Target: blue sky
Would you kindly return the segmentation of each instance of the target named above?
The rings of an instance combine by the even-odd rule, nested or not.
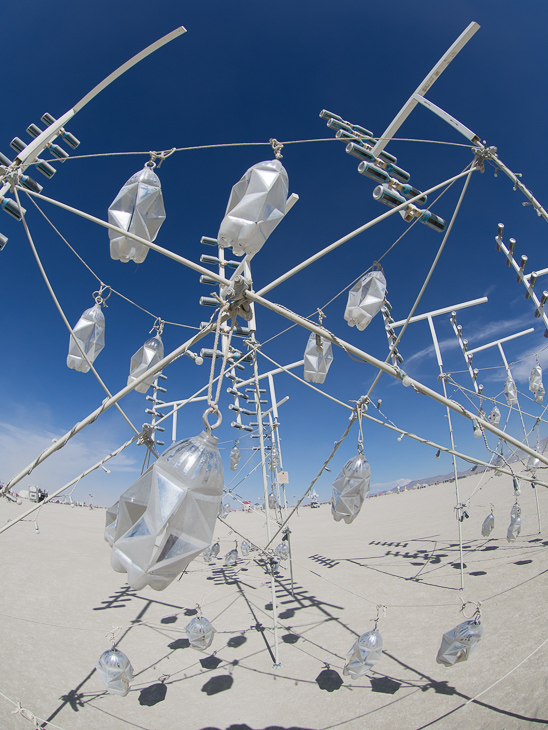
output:
[[[189,31],[128,72],[84,108],[67,127],[82,141],[77,154],[101,156],[66,161],[51,181],[34,174],[48,195],[104,219],[109,205],[124,182],[146,162],[148,156],[109,154],[228,143],[262,142],[266,145],[176,152],[159,169],[167,216],[156,243],[196,261],[210,250],[199,244],[201,235],[216,236],[232,186],[253,163],[273,157],[267,140],[309,140],[335,136],[318,116],[323,107],[380,134],[437,60],[473,19],[482,27],[426,96],[480,135],[544,202],[546,44],[544,38],[548,11],[542,2],[500,3],[442,2],[374,4],[345,0],[338,3],[176,2],[140,2],[95,3],[66,11],[53,2],[30,0],[22,13],[12,5],[3,10],[3,58],[12,60],[4,77],[0,150],[11,156],[10,142],[47,111],[58,117],[125,60],[181,24]],[[5,481],[101,403],[105,395],[92,377],[66,369],[68,334],[41,279],[21,225],[2,214],[0,231],[10,239],[1,256],[2,321],[5,343],[1,383],[0,477]],[[500,221],[517,241],[516,253],[529,255],[528,271],[545,267],[546,227],[502,173],[475,173],[441,260],[419,306],[419,313],[487,295],[490,302],[458,315],[471,348],[533,326],[536,332],[504,346],[521,391],[528,394],[526,381],[536,353],[545,361],[544,329],[493,241]],[[356,173],[357,161],[346,154],[340,141],[285,145],[282,160],[299,201],[252,262],[256,290],[322,248],[388,209],[372,199],[373,183]],[[43,210],[101,279],[162,319],[194,326],[211,315],[197,300],[208,293],[193,272],[152,252],[141,266],[110,260],[107,231],[48,205]],[[290,396],[280,412],[283,459],[290,478],[289,497],[305,490],[347,425],[348,412],[285,376],[275,378],[278,397]],[[349,242],[269,294],[269,299],[310,316],[371,266],[408,228],[397,215]],[[387,148],[411,174],[411,183],[424,190],[461,171],[473,160],[465,139],[425,109],[417,108],[397,136],[456,144],[393,141]],[[19,485],[37,484],[52,491],[131,437],[131,430],[113,408]],[[29,225],[57,295],[72,325],[91,304],[96,281],[28,202]],[[395,320],[405,318],[435,257],[442,236],[417,224],[382,260]],[[363,440],[375,484],[451,471],[450,457],[435,461],[433,450],[366,423]],[[113,393],[126,385],[130,357],[148,337],[154,319],[113,294],[106,310],[106,347],[94,364]],[[383,399],[382,409],[397,426],[448,445],[445,409],[383,375],[372,397]],[[138,476],[145,453],[135,445],[110,464],[111,474],[95,473],[82,482],[74,496],[109,505]],[[268,356],[284,364],[301,359],[309,334],[297,328],[271,340],[289,324],[268,312],[257,310],[258,338]],[[437,367],[426,322],[411,324],[399,348],[408,374],[437,389]],[[380,317],[361,333],[343,320],[346,293],[324,308],[324,325],[344,339],[384,360],[388,346]],[[338,351],[323,390],[348,403],[366,392],[376,372]],[[198,367],[185,357],[168,368],[167,399],[186,398],[207,382],[209,364]],[[471,385],[447,315],[435,320],[446,368],[464,388]],[[505,378],[498,352],[490,349],[474,358],[487,396],[499,396]],[[472,439],[470,424],[455,418],[457,449],[488,458],[483,442]],[[178,438],[200,432],[202,405],[188,406],[179,417]],[[223,425],[217,432],[226,457],[237,433],[230,426],[229,396],[223,393]],[[121,404],[137,426],[146,421],[144,396],[133,393]],[[457,182],[432,209],[449,220],[462,186]],[[191,330],[167,325],[163,337],[166,353],[180,344]],[[355,451],[357,432],[353,430],[331,465],[334,474]],[[242,497],[256,499],[261,488],[256,474],[237,488]],[[317,486],[321,498],[329,498],[331,478],[324,474]],[[512,414],[509,431],[519,435],[519,417]],[[451,389],[450,396],[466,403],[461,393]],[[534,416],[541,409],[525,400]],[[258,442],[244,439],[242,450]]]

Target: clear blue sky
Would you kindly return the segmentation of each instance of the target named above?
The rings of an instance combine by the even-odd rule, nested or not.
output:
[[[82,140],[78,155],[133,152],[225,143],[264,142],[265,147],[237,147],[176,153],[159,170],[168,217],[156,242],[194,261],[209,250],[199,244],[200,236],[216,236],[232,186],[252,163],[273,157],[267,140],[305,140],[335,136],[318,116],[323,107],[380,135],[432,66],[472,20],[482,27],[427,95],[498,149],[501,158],[545,204],[547,27],[548,9],[540,2],[481,4],[470,2],[377,3],[343,0],[338,3],[176,2],[100,1],[67,9],[47,0],[30,0],[23,10],[12,3],[3,10],[3,103],[0,150],[11,156],[10,142],[47,111],[58,117],[126,59],[181,24],[189,31],[127,73],[82,110],[67,128]],[[2,326],[5,340],[1,382],[0,477],[5,481],[103,401],[104,394],[91,375],[66,369],[68,334],[41,279],[21,225],[2,214],[0,229],[10,240],[1,257]],[[449,241],[419,308],[419,313],[487,295],[490,303],[458,315],[472,348],[534,325],[535,333],[507,345],[510,362],[537,353],[545,359],[543,328],[493,243],[499,221],[518,242],[516,253],[529,255],[529,270],[546,267],[545,243],[547,228],[503,174],[475,173]],[[256,289],[323,247],[388,209],[372,199],[373,183],[356,173],[357,160],[346,155],[340,142],[285,145],[283,162],[299,201],[252,262]],[[107,231],[52,207],[43,207],[48,216],[102,280],[163,319],[195,326],[211,314],[197,302],[207,292],[195,273],[152,252],[142,266],[110,260]],[[284,465],[290,476],[289,497],[306,488],[348,423],[348,412],[284,376],[276,378],[278,397],[291,396],[280,412]],[[268,295],[303,316],[316,312],[382,255],[408,227],[397,215],[356,238]],[[117,190],[148,158],[126,155],[67,161],[50,182],[35,173],[44,193],[104,219]],[[26,207],[33,236],[60,301],[72,325],[91,304],[96,281],[29,203]],[[52,491],[128,439],[132,432],[114,408],[19,485],[37,484]],[[382,259],[395,320],[406,317],[442,240],[440,234],[418,224]],[[366,423],[364,446],[376,484],[451,470],[449,456],[435,461],[433,451]],[[112,393],[126,384],[130,357],[147,338],[153,319],[114,295],[108,300],[106,346],[95,364]],[[374,393],[389,418],[401,427],[448,444],[445,410],[384,375]],[[387,147],[423,190],[462,170],[473,158],[466,147],[395,141]],[[108,505],[138,476],[145,453],[134,446],[111,464],[112,474],[96,473],[81,483],[74,495]],[[376,371],[338,351],[323,389],[344,401],[355,400],[368,389]],[[343,321],[346,293],[324,309],[326,328],[383,360],[388,348],[380,317],[361,333]],[[437,368],[426,323],[411,325],[400,347],[409,374],[437,389]],[[418,108],[399,131],[400,137],[463,144],[466,140],[426,110]],[[208,363],[199,368],[185,357],[167,369],[168,399],[185,398],[207,382]],[[308,333],[296,328],[264,345],[265,354],[287,364],[302,357]],[[500,357],[494,349],[475,358],[487,396],[499,396],[504,383]],[[447,316],[436,321],[447,372],[465,370]],[[457,448],[485,459],[483,442],[472,439],[470,423],[456,420]],[[200,432],[202,404],[187,408],[179,418],[178,438]],[[258,340],[264,342],[287,327],[286,321],[258,310]],[[146,420],[144,395],[132,394],[121,404],[138,427]],[[226,392],[221,402],[225,419],[218,433],[226,458],[234,437]],[[357,433],[353,430],[331,465],[334,474],[355,451]],[[166,353],[179,345],[190,331],[167,325],[163,336]],[[458,183],[432,210],[449,219],[460,190]],[[527,393],[526,379],[534,362],[531,358],[516,369],[519,389]],[[256,475],[237,489],[247,499],[260,495]],[[328,474],[316,486],[323,500],[329,496],[331,481]],[[521,426],[514,413],[508,429],[517,435]],[[471,387],[465,371],[454,378],[467,388]],[[240,441],[243,450],[258,442]]]

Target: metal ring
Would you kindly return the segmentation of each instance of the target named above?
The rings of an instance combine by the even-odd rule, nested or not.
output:
[[[203,423],[207,431],[210,432],[220,426],[222,421],[222,415],[220,411],[216,407],[216,409],[209,407],[204,413],[202,417]],[[208,414],[217,412],[217,420],[214,425],[210,425],[207,418]]]

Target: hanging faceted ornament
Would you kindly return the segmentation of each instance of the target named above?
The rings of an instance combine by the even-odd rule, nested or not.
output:
[[[160,336],[158,334],[145,342],[143,346],[132,356],[130,364],[130,372],[126,385],[130,385],[148,370],[157,364],[164,356],[164,347]],[[158,376],[158,373],[150,376],[135,388],[135,392],[144,393],[153,385],[154,381]]]
[[[517,394],[517,390],[515,382],[510,374],[509,374],[505,382],[504,389],[505,396],[508,404],[510,406],[516,405],[518,402]]]
[[[464,622],[460,624],[448,632],[443,634],[441,645],[436,659],[437,663],[450,667],[458,663],[466,661],[480,640],[483,633],[483,627],[480,620],[479,613],[477,613],[475,618]]]
[[[189,622],[185,628],[190,645],[193,648],[204,652],[212,643],[214,636],[215,630],[211,623],[206,618],[201,615],[197,615]]]
[[[202,552],[202,556],[205,562],[211,562],[212,558],[214,557],[212,552],[212,548],[208,547]]]
[[[539,465],[540,463],[540,459],[531,455],[528,460],[526,468],[527,471],[532,471],[536,469]]]
[[[215,558],[218,557],[218,556],[220,552],[220,546],[219,542],[214,543],[211,548],[212,554]]]
[[[279,464],[279,454],[277,449],[275,445],[273,444],[270,451],[268,466],[270,471],[275,471]]]
[[[236,565],[238,558],[238,554],[237,547],[236,547],[230,551],[225,555],[224,564],[225,567],[231,567]]]
[[[240,550],[243,557],[247,557],[249,555],[250,551],[250,547],[249,543],[245,540],[243,540],[240,547]]]
[[[354,644],[347,655],[343,671],[343,675],[349,675],[354,679],[364,675],[378,663],[382,657],[383,643],[382,636],[376,627],[371,631],[364,633]]]
[[[380,310],[383,304],[386,294],[386,281],[383,274],[380,270],[376,270],[369,273],[364,277],[350,290],[344,316],[344,318],[351,327],[355,326],[362,331],[367,327],[372,319]]]
[[[495,467],[495,476],[501,476],[502,472],[497,468],[501,467],[505,467],[505,463],[504,458],[502,452],[496,458],[493,463]]]
[[[337,521],[343,519],[349,525],[359,513],[370,487],[371,468],[363,453],[359,452],[356,456],[347,461],[339,473],[332,486],[332,496],[331,509],[333,518]]]
[[[501,415],[500,411],[496,405],[492,408],[492,409],[489,415],[489,420],[491,424],[495,427],[498,427],[501,419]]]
[[[221,248],[232,247],[234,255],[255,254],[260,250],[269,236],[284,217],[288,193],[288,174],[278,159],[257,163],[249,168],[237,184],[233,186],[225,214],[218,233],[217,240]]]
[[[507,542],[514,542],[520,534],[521,528],[521,508],[517,501],[516,501],[511,510],[511,519],[510,524],[507,531]]]
[[[228,503],[222,503],[222,501],[219,507],[219,511],[218,516],[222,519],[226,518],[230,512],[231,511],[230,507]]]
[[[224,478],[222,460],[217,447],[218,438],[205,431],[200,435],[182,440],[170,446],[156,462],[120,497],[111,560],[112,567],[119,572],[126,572],[129,585],[138,591],[149,584],[154,590],[163,590],[186,568],[188,564],[210,544],[222,495]]]
[[[108,693],[122,696],[126,696],[129,691],[133,677],[133,668],[128,658],[124,653],[113,647],[102,654],[96,666],[96,669],[104,683]]]
[[[545,391],[542,380],[542,369],[538,363],[532,370],[529,379],[529,389],[534,395],[537,403],[542,403],[545,393]]]
[[[104,537],[105,541],[109,542],[110,548],[113,545],[118,518],[119,504],[118,501],[116,504],[106,510],[106,519]]]
[[[304,354],[304,381],[318,384],[323,384],[333,359],[332,347],[331,343],[326,341],[319,335],[311,333],[306,346]]]
[[[113,225],[153,243],[166,216],[162,196],[160,180],[153,170],[154,164],[149,162],[144,168],[132,176],[121,189],[108,210],[108,221]],[[110,254],[112,259],[127,262],[131,260],[141,264],[145,259],[149,250],[147,246],[134,240],[109,229],[110,247]]]
[[[102,298],[98,297],[95,305],[85,310],[73,329],[73,334],[70,335],[69,348],[67,359],[67,367],[83,373],[90,371],[90,366],[105,346],[105,319],[101,307]],[[87,357],[87,361],[82,352],[82,350]]]
[[[485,518],[485,519],[482,525],[481,533],[483,537],[489,537],[491,533],[494,528],[495,523],[493,511]]]
[[[274,510],[278,508],[278,502],[276,496],[273,492],[271,492],[268,497],[268,504],[269,508]]]
[[[230,452],[230,467],[231,471],[236,471],[238,467],[241,456],[241,453],[237,445],[236,441]]]
[[[275,551],[275,555],[278,556],[281,560],[285,560],[289,558],[289,547],[286,541],[282,541],[277,547]]]

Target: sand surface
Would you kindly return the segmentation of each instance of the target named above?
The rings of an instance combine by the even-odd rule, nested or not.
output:
[[[448,484],[368,500],[354,524],[334,523],[327,504],[316,510],[303,507],[291,523],[294,589],[292,596],[289,565],[285,564],[275,585],[278,605],[278,650],[275,645],[271,585],[254,552],[234,568],[224,569],[222,557],[234,546],[234,533],[218,522],[221,556],[209,566],[199,557],[186,574],[163,592],[131,590],[110,567],[110,549],[103,539],[105,511],[48,504],[38,514],[39,535],[30,518],[0,535],[0,559],[3,579],[0,600],[1,634],[0,728],[30,728],[29,720],[13,712],[16,703],[62,730],[140,728],[151,730],[216,730],[406,728],[522,728],[548,725],[547,661],[548,615],[545,575],[548,570],[548,542],[539,531],[534,489],[522,483],[523,530],[515,543],[507,543],[506,534],[514,493],[509,477],[491,478],[471,500],[470,517],[463,522],[465,591],[461,591],[454,485]],[[442,635],[462,621],[461,599],[482,603],[483,638],[470,660],[449,669],[435,662]],[[384,641],[384,657],[367,676],[356,680],[343,675],[344,658],[358,636],[372,628],[379,603],[388,607],[379,627]],[[136,677],[126,698],[107,694],[94,664],[109,645],[107,633],[119,626],[118,647],[130,657]],[[184,630],[198,603],[217,631],[213,644],[205,654],[190,648]],[[264,546],[266,531],[264,514],[233,513],[227,519],[233,528]],[[481,525],[494,502],[496,525],[490,539],[481,538]],[[27,509],[1,500],[0,525]],[[538,486],[541,520],[548,527],[548,493]],[[463,500],[473,492],[479,476],[460,481]]]

